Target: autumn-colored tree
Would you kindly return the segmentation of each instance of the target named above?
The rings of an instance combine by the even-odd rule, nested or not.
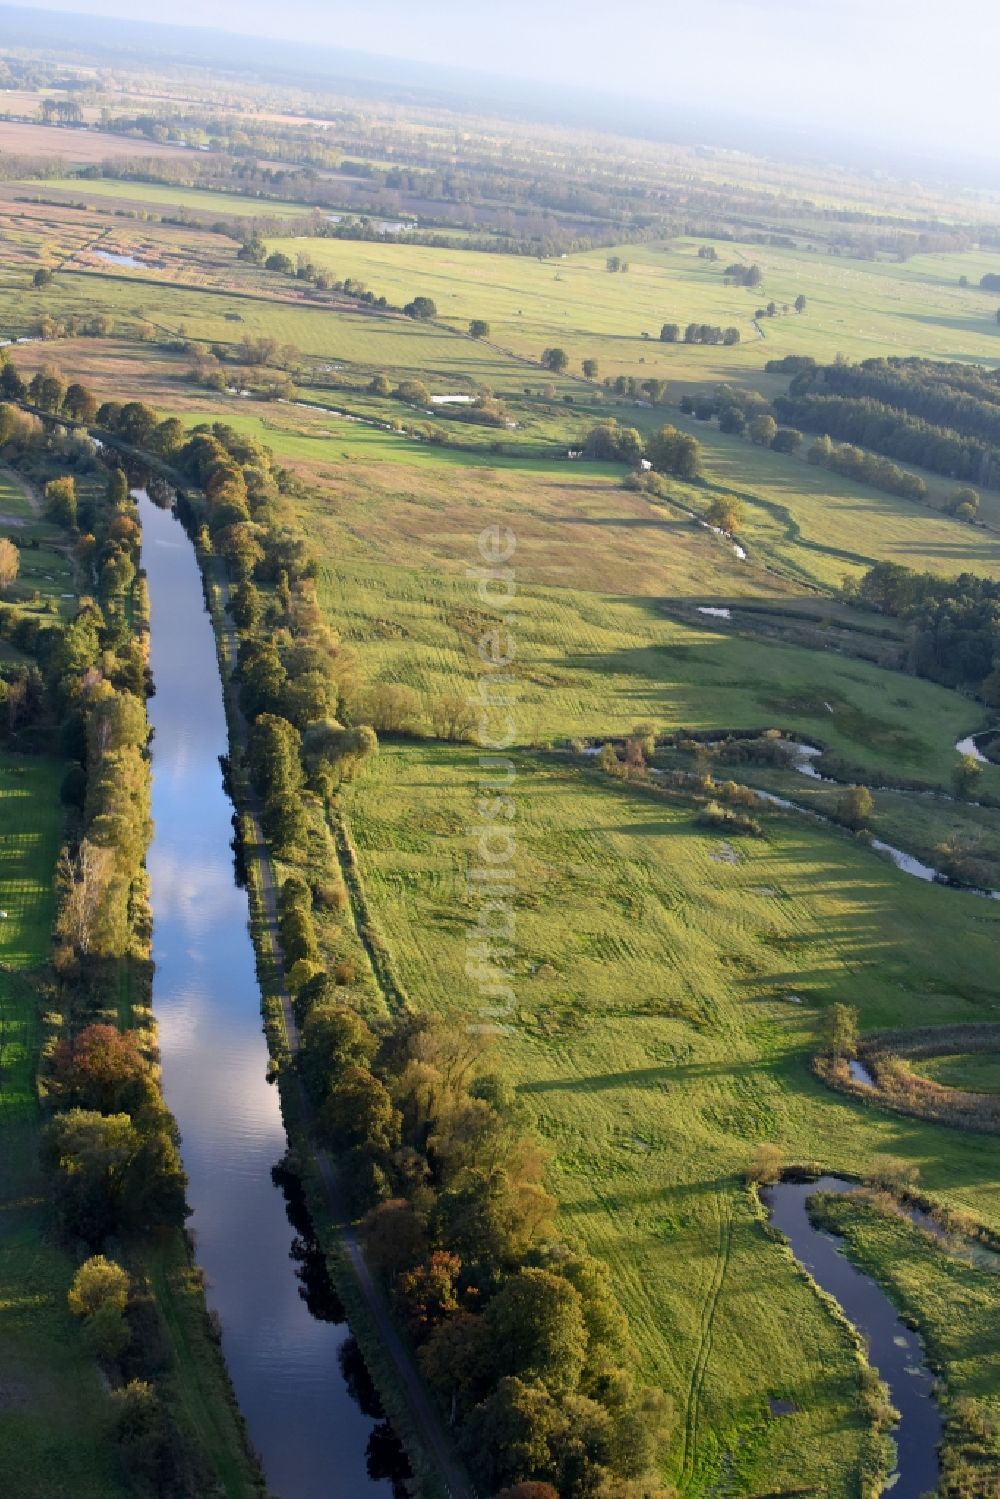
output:
[[[461,1309],[457,1286],[462,1264],[459,1256],[444,1250],[435,1250],[427,1261],[399,1276],[397,1292],[408,1326],[415,1337],[425,1336],[442,1320]]]
[[[955,794],[960,798],[967,799],[971,797],[982,775],[982,767],[972,754],[962,754],[952,772],[952,783]]]
[[[361,1225],[366,1260],[375,1272],[389,1281],[426,1258],[428,1246],[426,1230],[420,1216],[406,1199],[395,1198],[377,1204],[366,1216]]]
[[[766,413],[762,413],[753,417],[749,425],[748,431],[752,442],[761,446],[769,446],[775,437],[777,430],[777,423],[773,417]]]
[[[874,798],[865,786],[851,785],[838,798],[836,806],[837,819],[846,826],[856,831],[866,828],[875,809]]]
[[[76,483],[72,475],[47,481],[44,488],[44,503],[47,517],[56,524],[69,528],[75,527],[77,516],[77,506]]]
[[[20,563],[20,550],[9,538],[0,538],[0,592],[6,592],[17,579]]]
[[[552,1469],[551,1444],[564,1425],[564,1419],[556,1403],[544,1388],[515,1378],[503,1378],[490,1396],[470,1412],[462,1430],[462,1447],[478,1481],[491,1493],[501,1486],[520,1482]]]
[[[736,534],[741,528],[744,517],[744,507],[741,501],[733,495],[716,495],[710,504],[705,516],[710,525],[730,535]]]
[[[77,1106],[107,1114],[123,1112],[133,1115],[156,1096],[155,1077],[151,1064],[142,1054],[140,1034],[136,1031],[120,1032],[114,1025],[94,1024],[83,1029],[71,1043],[65,1042],[58,1047],[53,1060],[53,1077],[56,1088],[65,1100]]]
[[[581,1295],[568,1280],[547,1270],[529,1266],[507,1280],[486,1307],[483,1315],[492,1337],[496,1367],[501,1373],[539,1383],[556,1396],[568,1394],[578,1386],[587,1353],[587,1336]]]
[[[377,1151],[390,1151],[399,1145],[401,1132],[400,1116],[387,1089],[381,1080],[363,1066],[348,1065],[335,1081],[320,1112],[319,1127],[323,1137],[333,1145],[351,1145],[365,1147]]]
[[[437,738],[450,741],[468,740],[473,734],[476,723],[476,715],[474,707],[469,701],[467,695],[460,693],[447,693],[433,700],[429,708],[429,715],[433,732]]]
[[[821,1019],[820,1028],[824,1052],[832,1058],[852,1058],[856,1056],[859,1042],[858,1013],[856,1008],[837,1001],[825,1011]]]

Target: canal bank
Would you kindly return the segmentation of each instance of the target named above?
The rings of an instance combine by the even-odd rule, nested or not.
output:
[[[256,958],[250,936],[247,892],[235,881],[231,847],[232,807],[224,788],[220,760],[230,750],[212,621],[204,606],[201,576],[193,547],[176,517],[141,494],[142,559],[150,597],[151,637],[154,838],[149,856],[153,917],[154,994],[165,1096],[180,1129],[196,1257],[206,1279],[206,1301],[220,1324],[223,1353],[254,1446],[276,1499],[392,1499],[393,1483],[369,1472],[369,1450],[379,1419],[363,1412],[353,1398],[342,1366],[350,1329],[312,1315],[304,1296],[295,1257],[297,1236],[273,1175],[289,1146],[278,1092],[268,1080],[269,1057],[261,1027]]]
[[[245,872],[246,888],[240,892],[253,941],[246,944],[255,957],[255,993],[258,1039],[262,1053],[261,1070],[277,1076],[278,1087],[267,1090],[281,1116],[297,1172],[338,1293],[395,1431],[404,1443],[418,1492],[428,1499],[472,1499],[472,1489],[416,1365],[416,1361],[363,1257],[357,1232],[342,1199],[333,1162],[311,1140],[308,1127],[309,1107],[295,1070],[286,1064],[298,1054],[298,1033],[285,978],[279,938],[275,882],[255,794],[242,770],[247,730],[231,676],[236,657],[236,637],[226,610],[228,584],[219,577],[217,558],[197,552],[179,521],[148,503],[153,535],[165,522],[175,529],[166,533],[168,545],[179,540],[187,551],[191,575],[197,582],[200,619],[211,646],[219,706],[226,731],[216,748],[225,761],[227,788],[237,807],[239,858]],[[332,1487],[321,1491],[330,1498],[372,1492],[370,1478],[368,1488]],[[198,535],[197,498],[187,500],[190,534]],[[196,607],[186,588],[183,609],[186,619]],[[262,1006],[270,1058],[258,1028]],[[232,806],[227,795],[224,814],[231,820]],[[385,1451],[384,1430],[380,1428],[380,1449]]]

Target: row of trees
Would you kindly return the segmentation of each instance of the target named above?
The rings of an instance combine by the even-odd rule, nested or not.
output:
[[[841,397],[807,394],[796,396],[778,396],[774,402],[775,410],[782,421],[812,431],[844,439],[861,447],[959,479],[991,482],[991,448],[982,441],[907,415],[889,406],[871,399],[846,399]]]
[[[729,283],[750,288],[755,288],[761,285],[763,278],[761,267],[755,262],[747,264],[742,262],[734,262],[724,268],[723,273],[724,280]]]
[[[619,375],[615,377],[606,376],[603,382],[605,390],[618,397],[635,401],[643,400],[652,405],[665,404],[667,397],[667,385],[664,380],[654,377],[640,378],[636,376]]]
[[[988,442],[1000,442],[1000,383],[995,372],[976,365],[895,357],[887,359],[868,359],[856,365],[841,359],[829,366],[799,372],[800,378],[793,382],[791,393],[833,394],[853,398],[869,397],[924,420]]]
[[[543,1158],[514,1122],[515,1100],[501,1082],[484,1070],[480,1038],[424,1017],[403,1016],[394,1024],[365,1021],[350,962],[324,967],[315,909],[337,910],[347,901],[341,882],[333,887],[308,810],[314,798],[324,799],[376,749],[375,734],[364,723],[350,722],[363,695],[337,671],[338,646],[319,621],[307,554],[265,590],[269,541],[263,534],[264,560],[241,572],[228,554],[234,618],[240,632],[237,673],[242,705],[252,723],[246,767],[263,802],[265,833],[279,857],[298,866],[282,883],[278,913],[287,970],[302,1034],[301,1073],[315,1105],[319,1139],[334,1150],[357,1211],[365,1211],[365,1249],[413,1334],[429,1382],[459,1427],[461,1443],[485,1491],[528,1480],[555,1482],[561,1495],[628,1495],[632,1481],[649,1473],[666,1429],[667,1415],[660,1397],[635,1389],[627,1372],[627,1330],[601,1265],[551,1239],[552,1201],[542,1186]],[[266,533],[278,516],[249,478],[240,438],[218,425],[191,434],[172,460],[205,493],[206,542],[219,549],[244,495],[252,523]],[[394,700],[381,707],[403,723],[412,705]]]
[[[402,1015],[393,1022],[370,1023],[343,1002],[344,990],[321,974],[300,993],[303,1079],[317,1107],[321,1138],[336,1153],[359,1209],[367,1208],[362,1229],[368,1261],[383,1280],[415,1342],[426,1378],[457,1430],[459,1443],[482,1492],[495,1493],[505,1485],[547,1483],[563,1498],[629,1495],[638,1479],[645,1494],[660,1493],[651,1472],[669,1427],[669,1409],[659,1394],[637,1388],[627,1366],[632,1362],[627,1327],[604,1266],[553,1236],[553,1201],[543,1187],[544,1158],[519,1124],[516,1097],[488,1067],[481,1037],[427,1016]]]
[[[920,502],[926,501],[928,490],[924,480],[885,458],[848,443],[834,444],[828,435],[823,434],[810,445],[806,455],[810,464],[826,468],[852,480],[865,483],[884,492]],[[968,515],[963,512],[961,518],[970,519],[976,508],[972,506]]]
[[[690,344],[714,344],[735,345],[741,341],[741,335],[738,327],[730,326],[725,328],[715,325],[689,323],[683,331],[683,342]],[[679,341],[682,335],[680,325],[676,323],[663,323],[660,332],[660,341],[671,343]]]

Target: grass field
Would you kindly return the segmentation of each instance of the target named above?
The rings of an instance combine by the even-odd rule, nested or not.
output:
[[[878,668],[792,646],[763,649],[755,641],[683,626],[661,616],[653,601],[524,586],[517,612],[520,722],[524,741],[574,735],[598,738],[628,732],[636,722],[649,722],[661,729],[787,728],[807,739],[815,735],[851,763],[877,771],[889,764],[900,774],[944,784],[955,764],[954,741],[979,725],[976,705],[924,681],[900,678]],[[474,641],[493,618],[476,611],[466,580],[385,565],[332,560],[321,569],[321,597],[338,628],[352,644],[369,680],[401,680],[425,692],[464,690],[475,682]]]
[[[418,294],[432,297],[441,319],[458,328],[479,316],[489,322],[495,342],[535,359],[551,344],[566,348],[577,371],[583,357],[597,357],[603,374],[640,373],[688,383],[753,382],[767,359],[806,352],[821,360],[895,353],[1000,362],[995,295],[957,285],[961,273],[977,281],[986,270],[1000,271],[1000,255],[915,256],[905,264],[849,260],[814,251],[719,241],[717,263],[698,258],[696,241],[677,240],[666,246],[623,246],[618,251],[631,265],[627,273],[609,274],[605,268],[608,250],[590,251],[555,260],[463,253],[456,249],[313,240],[306,247],[315,261],[362,280],[400,305]],[[737,325],[744,341],[735,349],[661,344],[658,335],[663,322]],[[754,289],[723,285],[723,267],[737,262],[762,266],[763,284]],[[763,338],[753,327],[754,310],[771,302],[792,304],[799,294],[807,296],[807,311],[762,320]],[[293,239],[268,244],[294,256],[304,243]]]
[[[0,463],[0,534],[11,538],[18,546],[21,552],[18,579],[6,595],[7,601],[44,611],[66,612],[75,608],[76,590],[75,572],[67,552],[64,533],[38,516],[38,498],[33,499],[25,482]]]
[[[434,385],[470,379],[490,383],[512,377],[510,357],[467,339],[459,340],[445,330],[399,318],[392,320],[354,312],[286,304],[156,282],[154,272],[149,279],[90,272],[64,272],[56,275],[56,296],[13,286],[0,303],[0,327],[25,332],[43,311],[89,316],[105,311],[129,327],[142,318],[171,335],[225,344],[238,344],[246,335],[275,337],[280,343],[291,343],[304,354],[335,361],[344,360],[375,370],[383,368],[428,376]],[[227,312],[238,316],[237,322],[226,319]]]
[[[985,1093],[1000,1093],[1000,1058],[991,1053],[967,1053],[916,1059],[910,1063],[913,1070],[944,1086]]]
[[[265,199],[179,187],[101,177],[97,179],[59,178],[37,179],[26,183],[42,197],[67,194],[75,201],[102,207],[107,204],[146,205],[158,212],[168,214],[172,210],[188,210],[225,217],[235,216],[295,218],[308,215],[311,211],[308,205],[275,202]]]
[[[913,568],[952,575],[969,570],[992,577],[1000,576],[1000,493],[984,490],[981,517],[990,530],[960,522],[938,510],[955,491],[956,483],[927,475],[928,503],[918,503],[879,492],[809,464],[804,456],[790,457],[719,432],[715,426],[672,414],[676,424],[695,435],[704,444],[705,474],[712,484],[741,495],[746,503],[743,537],[752,550],[796,568],[825,587],[836,587],[844,576],[875,561],[890,560]]]
[[[882,790],[874,787],[874,810],[868,826],[875,836],[935,867],[940,866],[939,846],[954,838],[971,850],[982,865],[984,883],[1000,890],[1000,810],[971,802]],[[734,775],[828,817],[835,817],[843,789],[843,784],[825,784],[796,773],[755,766],[730,769]],[[994,796],[1000,795],[1000,769],[983,767],[984,784],[972,796],[986,792]],[[721,778],[729,773],[723,765],[716,772]],[[689,766],[691,757],[683,757]]]
[[[39,1119],[34,1087],[40,1026],[39,995],[28,975],[47,956],[53,908],[51,881],[63,820],[57,793],[62,768],[54,762],[0,755],[0,908],[6,913],[0,923],[0,1288],[0,1467],[5,1491],[22,1499],[114,1499],[125,1493],[110,1433],[110,1409],[93,1360],[86,1354],[65,1300],[75,1263],[53,1238],[37,1156]]]
[[[768,820],[768,840],[741,843],[732,863],[720,838],[699,828],[687,808],[567,769],[547,768],[528,758],[519,760],[516,785],[516,1013],[497,1050],[550,1150],[563,1227],[609,1261],[647,1372],[672,1393],[681,1419],[672,1459],[688,1494],[708,1494],[728,1459],[747,1493],[816,1483],[825,1496],[851,1495],[859,1435],[851,1397],[848,1350],[827,1314],[753,1220],[738,1177],[759,1139],[777,1140],[795,1159],[812,1158],[840,1171],[864,1171],[879,1153],[904,1154],[919,1163],[923,1185],[995,1225],[1000,1219],[990,1141],[873,1112],[829,1095],[809,1072],[818,1014],[835,999],[858,1005],[865,1027],[990,1017],[999,910],[909,881],[845,838],[781,816]],[[467,928],[477,912],[465,884],[478,769],[471,750],[383,746],[376,772],[350,789],[346,804],[376,925],[414,1004],[474,1016],[480,999],[465,973]],[[766,1395],[793,1396],[802,1409],[787,1421],[767,1418]]]
[[[955,693],[826,651],[759,642],[704,624],[700,629],[665,617],[658,601],[672,597],[780,597],[773,579],[738,561],[721,540],[619,488],[608,474],[564,464],[474,464],[446,450],[416,447],[368,429],[347,426],[335,436],[283,438],[270,426],[261,434],[281,452],[311,451],[323,489],[298,505],[321,554],[321,596],[333,623],[352,644],[368,679],[403,680],[428,693],[467,685],[473,678],[476,631],[495,612],[480,606],[465,569],[475,562],[476,537],[488,523],[509,526],[517,538],[519,686],[524,738],[623,733],[642,720],[663,728],[784,727],[814,737],[850,762],[944,784],[955,764],[954,742],[981,725],[981,710]]]

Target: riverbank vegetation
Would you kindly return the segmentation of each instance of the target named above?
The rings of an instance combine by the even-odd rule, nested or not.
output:
[[[869,1102],[921,1118],[937,1120],[957,1128],[992,1134],[1000,1133],[1000,1099],[988,1083],[995,1077],[996,1056],[1000,1048],[1000,1027],[992,1023],[962,1024],[876,1032],[862,1037],[858,1034],[856,1012],[851,1023],[817,1058],[817,1071],[834,1086]],[[940,1058],[950,1064],[941,1076],[938,1068],[919,1065]],[[861,1062],[862,1072],[851,1068],[851,1061]],[[977,1077],[981,1078],[983,1086],[975,1087]]]
[[[919,1329],[930,1365],[940,1381],[937,1395],[945,1420],[941,1491],[958,1499],[992,1499],[997,1494],[1000,1465],[1000,1405],[996,1391],[1000,1347],[997,1338],[1000,1285],[997,1275],[946,1252],[933,1234],[920,1229],[885,1191],[861,1194],[821,1195],[811,1199],[810,1211],[818,1225],[844,1238],[850,1258],[886,1289],[905,1321]]]
[[[150,931],[144,862],[149,833],[144,591],[138,575],[139,524],[124,472],[102,466],[86,438],[7,417],[5,451],[43,501],[60,534],[59,555],[72,559],[81,597],[69,618],[26,601],[0,605],[0,635],[16,656],[3,666],[4,734],[10,747],[51,767],[49,821],[61,831],[62,845],[38,874],[55,892],[50,951],[47,926],[32,945],[34,967],[16,990],[20,1011],[4,1044],[21,1059],[20,1149],[38,1155],[42,1176],[28,1170],[38,1205],[26,1211],[8,1196],[15,1252],[28,1246],[32,1224],[49,1239],[50,1268],[37,1319],[22,1316],[42,1346],[34,1366],[44,1379],[44,1353],[55,1328],[93,1416],[93,1449],[60,1469],[34,1433],[39,1413],[28,1388],[14,1400],[16,1450],[5,1471],[23,1494],[94,1493],[194,1496],[219,1481],[233,1497],[260,1491],[182,1232],[186,1210],[176,1131],[159,1092],[154,1025],[148,1005]],[[192,1421],[191,1403],[200,1403],[205,1415]]]

